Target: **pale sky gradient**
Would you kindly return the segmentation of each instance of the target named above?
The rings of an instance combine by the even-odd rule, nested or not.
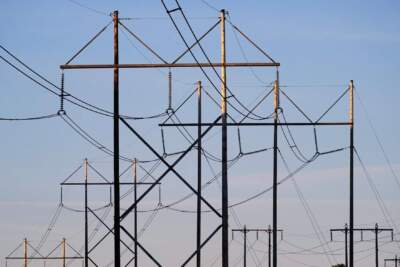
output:
[[[354,80],[356,88],[397,175],[400,170],[400,162],[398,158],[400,127],[396,120],[399,113],[400,55],[400,3],[396,1],[292,1],[247,1],[207,0],[212,6],[229,11],[231,20],[282,65],[280,71],[282,88],[315,120],[345,89],[350,79]],[[4,267],[4,257],[26,237],[35,245],[45,230],[59,202],[59,184],[86,158],[111,181],[112,175],[112,158],[93,147],[75,133],[59,117],[46,120],[29,122],[14,122],[0,121],[0,152],[2,190],[0,196],[0,263]],[[118,9],[121,17],[135,18],[123,22],[169,61],[185,48],[158,0],[117,1],[63,0],[1,0],[0,43],[36,70],[58,85],[60,81],[59,65],[63,64],[90,38],[111,20],[106,14]],[[294,177],[318,222],[325,239],[329,242],[329,229],[343,226],[348,216],[348,150],[319,158]],[[279,266],[327,266],[331,263],[343,262],[343,236],[334,236],[338,242],[328,243],[333,255],[326,257],[308,217],[296,193],[293,183],[289,179],[279,187],[279,226],[284,229],[284,240],[279,243]],[[163,209],[141,237],[141,242],[166,266],[178,266],[195,248],[195,215]],[[355,107],[355,134],[356,146],[398,230],[400,229],[399,187],[388,167],[357,97]],[[54,113],[58,110],[59,100],[21,75],[1,61],[0,68],[1,92],[0,117],[23,117]],[[164,112],[167,101],[167,70],[121,70],[121,113],[140,116]],[[272,181],[272,153],[269,151],[244,157],[230,169],[230,203],[236,203],[269,187]],[[66,89],[74,95],[112,111],[112,70],[74,70],[65,72]],[[383,227],[393,227],[384,217],[359,163],[356,159],[356,225],[371,228],[376,222]],[[228,84],[238,98],[250,106],[274,78],[273,69],[228,71]],[[230,227],[266,227],[271,221],[271,191],[259,198],[231,210]],[[77,249],[83,245],[83,214],[64,210],[42,251],[46,253],[64,237]],[[66,112],[85,129],[108,147],[112,147],[112,121],[66,103]],[[183,7],[198,36],[217,20],[218,13],[199,0],[181,1]],[[206,90],[216,95],[198,70],[178,70],[173,72],[174,82],[173,102],[175,107],[192,91],[197,80],[202,80]],[[75,62],[80,63],[112,63],[112,33],[109,27]],[[245,151],[272,147],[272,129],[264,127],[256,129],[242,129],[242,146]],[[121,63],[156,62],[138,43],[120,33]],[[318,133],[320,151],[348,146],[348,131],[343,128],[320,128]],[[155,157],[121,125],[121,154],[148,160]],[[167,205],[190,192],[170,173],[162,184],[162,202]],[[161,152],[162,148],[158,120],[130,122]],[[248,259],[248,266],[267,266],[265,260],[266,240],[264,235],[258,241],[250,234],[248,244],[254,244]],[[374,266],[373,242],[356,243],[356,266]],[[314,152],[313,130],[295,128],[293,133],[302,151],[308,156]],[[204,249],[203,266],[219,265],[220,234]],[[243,56],[231,27],[227,25],[227,56],[229,61],[244,61]],[[183,150],[188,144],[176,130],[165,129],[167,152]],[[178,170],[195,186],[196,151],[178,165]],[[219,60],[219,33],[217,28],[203,43],[212,60]],[[231,266],[241,266],[242,240],[240,234],[230,244]],[[327,116],[326,120],[347,120],[348,100],[346,96]],[[113,257],[109,239],[92,257],[102,266],[106,266]],[[389,243],[386,235],[382,234],[380,260],[400,253],[400,245]],[[83,196],[80,190],[64,189],[65,204],[81,209]],[[184,121],[196,121],[195,97],[177,114]],[[204,146],[219,157],[219,130],[213,129]],[[216,207],[220,206],[219,184],[215,181],[203,193]],[[107,189],[90,191],[93,207],[103,206],[108,200]],[[293,155],[280,134],[280,147],[292,170],[301,164]],[[204,238],[219,224],[211,213],[204,213]],[[204,119],[211,122],[218,113],[218,108],[205,97]],[[232,128],[229,135],[229,157],[234,157],[238,151],[236,128]],[[241,38],[240,43],[249,60],[261,60],[261,55]],[[283,97],[282,106],[289,121],[303,119]],[[154,191],[141,205],[141,209],[153,209],[157,203],[158,194]],[[195,209],[195,199],[191,198],[175,207],[190,210]],[[265,115],[273,111],[270,98],[257,112]],[[213,176],[204,161],[204,182]],[[177,21],[188,40],[192,40],[179,17]],[[283,178],[287,173],[280,160],[279,178]],[[144,212],[140,217],[140,229],[150,214]],[[141,252],[141,266],[152,266]],[[212,161],[211,165],[218,173],[220,164]],[[166,169],[160,164],[155,177]],[[91,217],[90,224],[92,230],[97,221]],[[194,49],[195,54],[203,61],[199,49]],[[77,2],[101,12],[80,7]],[[73,179],[83,179],[81,170]],[[304,253],[304,249],[315,247],[311,253]],[[125,224],[132,229],[132,217]],[[105,220],[111,225],[112,213]],[[236,118],[240,117],[232,110],[228,110]],[[187,55],[183,61],[194,61]],[[166,1],[172,9],[174,1]],[[121,162],[121,170],[129,165]],[[128,172],[124,179],[132,179]],[[123,206],[128,206],[128,201],[124,199]],[[105,231],[102,227],[97,238]],[[21,266],[10,262],[8,266]]]

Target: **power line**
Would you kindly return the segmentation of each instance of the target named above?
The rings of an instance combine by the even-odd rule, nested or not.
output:
[[[373,123],[361,98],[357,90],[355,90],[355,94],[357,97],[363,110],[368,122],[368,124],[373,133],[374,136],[383,155],[385,160],[396,183],[400,190],[400,181],[392,165],[388,155],[385,150],[382,142]]]
[[[83,4],[75,0],[67,0],[68,2],[73,3],[73,4],[82,8],[90,11],[97,14],[105,16],[110,17],[110,14],[107,14],[107,13],[91,7]]]

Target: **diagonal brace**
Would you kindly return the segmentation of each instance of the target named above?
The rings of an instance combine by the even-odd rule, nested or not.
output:
[[[219,25],[221,20],[219,19],[212,27],[201,36],[188,48],[173,61],[172,64],[174,64],[176,63],[185,55],[194,47],[198,44],[199,44],[201,40],[209,34],[215,27]]]
[[[136,207],[138,202],[142,200],[156,185],[158,183],[171,171],[195,194],[198,195],[198,192],[177,172],[174,168],[194,146],[198,143],[198,139],[194,141],[180,157],[171,165],[153,148],[151,146],[146,140],[142,137],[122,118],[119,118],[143,143],[147,147],[168,167],[166,171],[138,198],[136,202],[131,205],[121,216],[121,221]],[[200,196],[201,199],[217,216],[221,217],[221,214],[206,200]],[[212,128],[220,119],[220,115],[202,134],[200,138],[203,138]]]
[[[88,207],[88,210],[103,224],[108,230],[110,232],[114,234],[113,230],[106,224],[102,221],[102,220],[92,209]],[[136,254],[132,250],[124,241],[120,240],[120,241],[128,250],[134,254]]]
[[[207,238],[200,246],[200,249],[203,248],[204,244],[205,246],[207,242],[222,228],[222,224],[218,226]],[[194,251],[189,257],[181,266],[183,267],[187,265],[190,261],[198,252],[199,251]]]
[[[122,226],[121,225],[121,229],[136,243],[143,251],[156,265],[161,267],[162,265],[150,254],[151,253],[147,251],[127,230]]]

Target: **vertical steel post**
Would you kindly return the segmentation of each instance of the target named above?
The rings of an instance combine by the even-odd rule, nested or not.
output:
[[[246,225],[244,225],[243,234],[244,238],[243,253],[244,253],[243,258],[243,266],[246,267],[247,263],[247,232]]]
[[[84,168],[85,184],[84,188],[85,192],[84,191],[85,203],[85,209],[84,213],[85,219],[85,255],[84,259],[85,263],[85,267],[88,267],[89,265],[89,255],[88,234],[88,161],[86,158],[84,161]]]
[[[349,216],[350,230],[349,228],[350,234],[350,246],[349,250],[350,258],[350,267],[354,267],[354,97],[353,99],[354,87],[353,80],[351,80],[349,87],[349,110],[350,132],[350,180],[350,198],[349,209],[350,213]]]
[[[137,206],[136,204],[134,211],[134,236],[135,240],[134,247],[135,256],[134,261],[134,266],[137,267],[138,265],[138,247],[137,243],[138,233],[137,223],[138,225],[137,214]],[[137,161],[138,160],[134,159],[133,166],[134,186],[134,203],[138,202],[137,201],[137,187],[138,183],[137,178]]]
[[[269,224],[268,231],[268,267],[271,267],[271,227]]]
[[[222,267],[229,267],[229,250],[228,245],[229,241],[228,232],[228,181],[227,158],[227,100],[226,77],[226,65],[225,34],[225,10],[220,10],[221,40],[221,78],[222,82],[221,87],[221,117],[222,125],[221,129],[222,133],[222,173],[221,177],[222,185]]]
[[[197,87],[198,97],[198,123],[197,132],[198,136],[197,165],[197,192],[198,190],[197,199],[197,235],[196,246],[197,250],[196,261],[196,266],[201,267],[201,206],[202,184],[202,140],[201,136],[202,132],[202,126],[201,128],[202,119],[202,86],[201,81],[198,81]]]
[[[277,267],[277,231],[278,227],[277,222],[277,200],[278,172],[277,168],[278,168],[277,158],[278,148],[278,123],[279,101],[279,83],[277,78],[274,84],[274,134],[273,157],[273,224],[272,228],[273,236],[273,267]]]
[[[114,163],[114,266],[120,267],[120,194],[119,171],[119,66],[118,68],[119,60],[119,54],[118,31],[118,11],[113,11],[114,33],[114,61],[113,84],[113,94],[114,110],[113,123],[114,145],[114,155],[113,159]]]
[[[24,238],[24,243],[23,241],[24,245],[24,267],[27,267],[28,265],[28,243],[27,238]]]
[[[398,259],[396,254],[395,257],[395,267],[398,267]]]
[[[345,267],[348,267],[348,226],[346,222],[345,227]]]
[[[374,229],[375,237],[375,266],[378,267],[379,265],[379,258],[378,253],[379,255],[378,248],[378,238],[379,230],[377,222],[375,225],[375,231]]]
[[[62,266],[65,267],[66,267],[66,239],[64,238],[63,237],[62,242]]]

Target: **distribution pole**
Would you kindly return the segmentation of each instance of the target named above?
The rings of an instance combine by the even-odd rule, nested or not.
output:
[[[375,226],[375,232],[374,230],[375,236],[375,259],[376,267],[380,266],[379,265],[379,259],[378,242],[378,236],[379,232],[378,225],[377,223]]]
[[[116,267],[120,267],[120,199],[119,168],[119,65],[119,55],[118,32],[118,26],[119,22],[118,15],[118,11],[113,11],[114,33],[114,72],[113,91],[114,113],[113,119],[114,149],[114,155],[113,159],[114,163],[114,263]]]
[[[134,245],[134,253],[135,251],[134,260],[134,266],[137,267],[138,265],[138,248],[137,244],[138,232],[137,223],[138,225],[137,214],[137,205],[134,210],[134,236],[135,240]],[[134,159],[133,166],[134,185],[134,198],[135,204],[137,201],[137,161],[138,160]]]
[[[357,228],[353,229],[354,233],[355,231],[359,231],[361,234],[361,241],[363,241],[363,233],[364,231],[373,232],[375,237],[375,266],[378,267],[379,267],[379,238],[378,240],[379,233],[384,232],[391,232],[391,239],[393,242],[394,238],[393,229],[391,228],[379,228],[378,223],[377,225],[376,223],[374,228]]]
[[[225,35],[225,10],[221,10],[220,15],[221,23],[220,21],[221,29],[221,82],[222,80],[221,89],[221,119],[222,125],[221,129],[222,133],[222,173],[221,177],[222,185],[222,267],[229,267],[228,228],[228,185],[227,150],[227,92],[226,73],[226,69],[225,62],[226,64]]]
[[[27,267],[28,265],[28,242],[26,237],[24,240],[24,267]]]
[[[84,213],[85,219],[85,256],[84,254],[85,267],[88,267],[89,260],[89,256],[88,233],[88,161],[86,158],[84,161],[84,167],[85,183],[84,188],[85,192],[84,196],[85,198],[85,209]]]
[[[348,267],[348,226],[349,225],[345,224],[345,267]]]
[[[268,233],[268,267],[271,267],[271,234],[273,234],[273,230],[272,230],[270,225],[269,224],[268,229],[256,229],[256,231],[263,231]],[[282,229],[278,229],[277,228],[276,233],[280,232],[281,236],[281,241],[283,238],[283,231]]]
[[[268,231],[268,267],[271,267],[271,227],[269,224]]]
[[[66,240],[64,237],[62,240],[62,249],[61,247],[62,253],[62,264],[63,262],[62,266],[65,267],[66,267]]]
[[[258,238],[258,233],[261,232],[266,232],[268,235],[268,266],[271,267],[271,235],[274,232],[270,225],[267,229],[263,228],[264,229],[248,229],[245,225],[243,229],[232,229],[232,239],[233,237],[233,233],[235,232],[239,232],[243,233],[244,237],[243,245],[244,245],[243,249],[244,267],[246,267],[247,261],[247,234],[250,232],[256,232],[257,236],[257,240]],[[278,228],[276,232],[280,232],[281,234],[281,241],[283,238],[283,230]]]
[[[349,229],[347,223],[346,223],[344,228],[342,229],[331,229],[330,231],[331,241],[333,241],[333,232],[343,232],[345,235],[345,267],[348,267],[348,237]]]
[[[384,266],[386,267],[386,263],[389,262],[393,262],[395,263],[395,267],[398,267],[398,263],[400,263],[400,257],[399,259],[397,255],[395,255],[395,258],[387,259],[384,260]]]
[[[277,226],[278,228],[277,221],[277,200],[278,172],[277,167],[278,139],[278,123],[279,101],[279,83],[277,79],[274,84],[274,134],[273,157],[273,230],[273,267],[277,267]]]
[[[246,267],[247,263],[247,233],[254,230],[250,230],[246,228],[246,225],[244,225],[243,229],[232,229],[232,239],[234,238],[233,235],[234,232],[239,232],[243,233],[243,266]]]
[[[349,228],[350,234],[350,246],[349,250],[350,258],[350,267],[354,267],[354,210],[354,100],[353,96],[354,92],[354,85],[352,79],[349,86],[349,111],[350,133],[350,189],[350,198],[349,209],[350,215],[349,213],[350,230]]]
[[[201,136],[202,132],[202,126],[201,128],[202,119],[202,86],[201,81],[198,81],[197,87],[198,97],[198,124],[197,131],[198,135],[197,164],[197,192],[198,190],[197,199],[197,234],[196,247],[197,251],[196,260],[196,266],[201,267],[201,206],[202,184],[202,140]]]

